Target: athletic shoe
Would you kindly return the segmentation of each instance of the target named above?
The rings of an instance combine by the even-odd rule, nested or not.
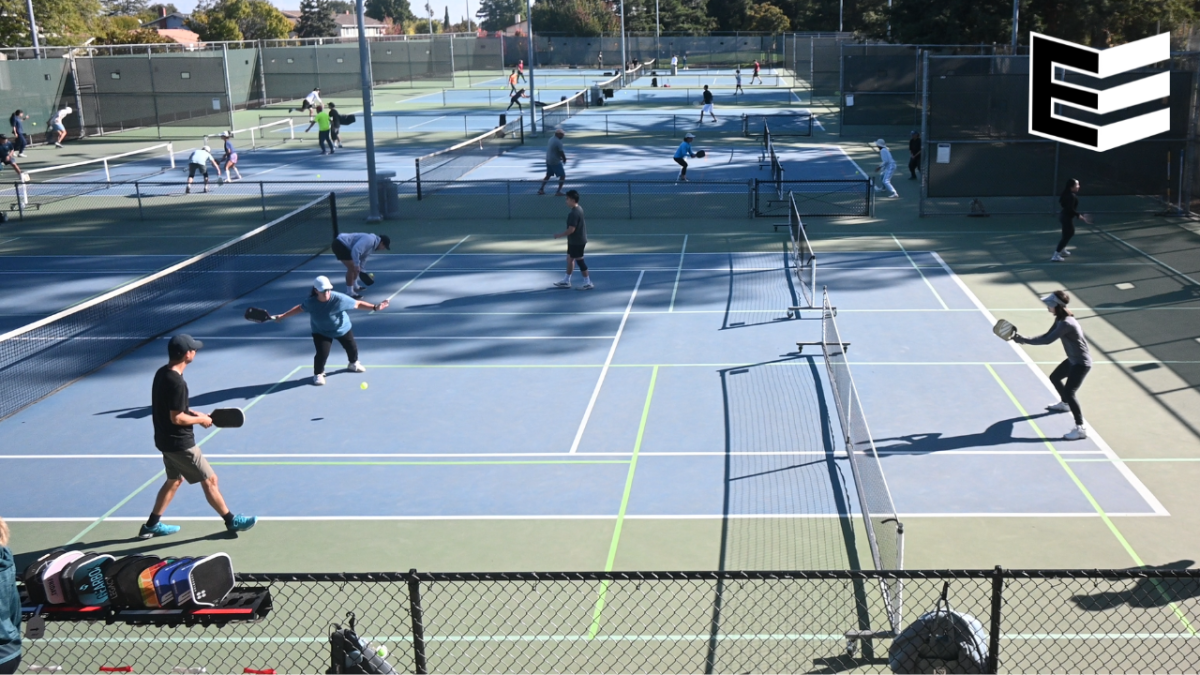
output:
[[[1068,257],[1072,255],[1071,251],[1064,249],[1060,254],[1064,257]]]
[[[552,284],[558,288],[571,288],[571,282],[568,280],[561,280]]]
[[[256,524],[257,516],[249,516],[238,514],[233,517],[232,522],[226,525],[227,531],[234,533],[243,532],[249,530]]]
[[[191,193],[190,186],[185,188],[185,194],[189,194]]]
[[[22,158],[27,156],[26,153],[22,152],[20,152],[16,155],[19,157],[23,157]]]
[[[356,293],[349,296],[355,300],[360,300],[363,298],[363,294]]]
[[[359,361],[355,361],[349,365],[347,369],[349,372],[360,373],[365,372],[365,368]]]
[[[318,386],[322,386],[326,384],[326,379],[324,374],[318,374],[313,376],[313,385]]]
[[[323,155],[329,154],[324,150],[322,150],[320,154]]]
[[[1062,262],[1066,260],[1060,253],[1056,252],[1050,259],[1051,262]]]
[[[160,522],[153,527],[149,527],[143,523],[138,534],[138,538],[143,539],[149,539],[154,537],[174,535],[181,530],[180,526],[170,525]]]
[[[578,288],[578,290],[586,291],[587,290],[591,290],[594,288],[594,284],[590,281],[586,281],[583,285]]]
[[[689,180],[687,177],[683,176],[680,176],[678,180],[682,182],[689,182]]]
[[[1046,407],[1046,410],[1051,412],[1060,413],[1069,412],[1070,408],[1068,404],[1060,401],[1060,402]]]
[[[889,195],[889,198],[894,199],[899,199],[900,197],[901,196],[897,193],[892,193],[894,194]]]
[[[535,194],[540,195],[545,195],[545,194],[544,190],[540,190],[539,188],[539,191]]]
[[[60,149],[63,147],[61,143],[57,142],[54,143],[55,147]]]
[[[1064,440],[1079,440],[1087,438],[1087,430],[1083,425],[1075,427],[1064,436]]]

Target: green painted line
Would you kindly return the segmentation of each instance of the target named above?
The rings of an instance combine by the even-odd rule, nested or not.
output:
[[[1067,459],[1068,462],[1076,463],[1081,462],[1099,462],[1108,463],[1119,462],[1123,463],[1142,462],[1163,462],[1167,463],[1176,462],[1200,462],[1200,458],[1191,457],[1189,458],[1143,458],[1111,459],[1107,458],[1085,459]]]
[[[214,466],[414,466],[459,465],[576,465],[617,464],[624,465],[630,462],[623,460],[564,460],[488,461],[483,461],[219,461],[209,462]]]
[[[1129,555],[1137,566],[1145,568],[1146,564],[1141,558],[1075,472],[1071,469],[1067,460],[1060,454],[1055,446],[1039,427],[1014,394],[991,365],[987,365],[988,370],[1026,421],[1032,428],[1060,465],[1084,496],[1117,540]],[[1195,635],[1195,630],[1176,602],[1171,601],[1169,596],[1157,580],[1151,579],[1152,583],[1180,620],[1190,634]]]
[[[74,544],[152,484],[165,476],[165,470],[159,470],[155,475],[90,524],[64,545]],[[242,409],[247,411],[263,398],[289,379],[304,366],[298,366],[274,384],[265,392],[254,399]],[[201,446],[222,430],[217,428],[198,442],[196,446]]]
[[[654,365],[649,385],[631,459],[623,494],[618,513],[604,571],[609,573],[613,568],[623,525],[631,493],[638,460],[643,441],[659,367]],[[609,581],[605,580],[601,584],[600,591],[594,608],[592,621],[588,634],[588,640],[595,639],[600,628],[600,619],[605,603]]]

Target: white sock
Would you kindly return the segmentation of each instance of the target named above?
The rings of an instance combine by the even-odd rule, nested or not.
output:
[[[569,275],[564,275],[563,279],[562,280],[563,282],[570,283],[571,281],[571,275],[567,274]]]
[[[355,288],[351,286],[347,286],[348,292],[348,294],[353,295],[357,292]]]

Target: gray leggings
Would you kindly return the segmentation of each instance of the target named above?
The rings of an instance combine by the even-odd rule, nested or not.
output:
[[[1084,379],[1090,371],[1091,367],[1081,364],[1071,364],[1069,360],[1065,360],[1054,369],[1049,377],[1062,401],[1068,404],[1077,426],[1083,425],[1083,418],[1080,406],[1076,398],[1076,394]]]

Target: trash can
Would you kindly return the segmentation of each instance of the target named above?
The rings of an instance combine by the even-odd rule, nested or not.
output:
[[[658,78],[656,77],[652,77],[651,83],[651,87],[658,87]]]
[[[671,67],[671,75],[673,76],[677,76],[678,74],[678,65],[674,63]]]
[[[393,179],[397,176],[395,171],[376,171],[377,182],[376,186],[381,216],[387,219],[399,216],[399,195],[397,183]]]
[[[614,96],[614,89],[610,88],[607,88],[603,90],[603,91],[605,98],[613,98]]]

